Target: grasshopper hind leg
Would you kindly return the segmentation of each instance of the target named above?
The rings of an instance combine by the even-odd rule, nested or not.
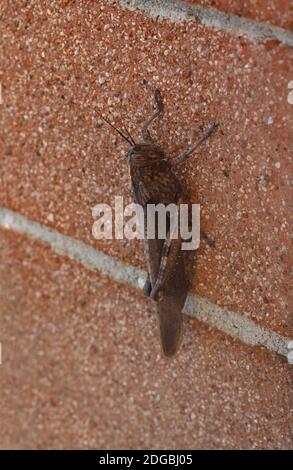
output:
[[[144,285],[143,290],[144,294],[148,297],[150,296],[152,289],[151,283],[149,275],[148,275]]]

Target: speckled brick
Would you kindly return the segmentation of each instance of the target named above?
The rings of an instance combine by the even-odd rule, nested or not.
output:
[[[246,17],[255,20],[268,22],[274,25],[289,29],[293,29],[293,9],[292,2],[285,0],[248,0],[244,1],[234,0],[186,0],[190,3],[194,3],[206,7],[213,7],[222,10],[227,13],[231,13],[240,16]]]
[[[184,317],[184,342],[178,355],[172,360],[165,360],[160,353],[156,319],[152,302],[136,291],[117,284],[85,269],[77,263],[58,256],[47,247],[10,231],[0,230],[0,237],[1,339],[2,347],[2,363],[0,370],[1,404],[0,411],[0,448],[34,448],[179,449],[292,449],[291,421],[292,391],[288,365],[285,360],[259,348],[250,348],[190,318]]]
[[[142,122],[153,106],[152,90],[159,86],[164,97],[166,112],[160,123],[153,126],[153,133],[158,142],[173,156],[190,144],[211,121],[219,119],[220,129],[191,161],[177,171],[190,201],[201,204],[202,227],[216,246],[212,248],[203,243],[193,263],[192,291],[218,304],[241,313],[287,336],[291,336],[288,295],[289,277],[289,192],[289,153],[292,148],[292,107],[288,102],[288,84],[292,77],[292,50],[277,43],[254,44],[221,32],[210,31],[197,22],[179,24],[146,18],[139,12],[132,13],[106,2],[27,2],[16,7],[10,3],[2,3],[1,38],[1,76],[3,101],[0,118],[1,165],[0,203],[94,246],[135,265],[145,266],[141,243],[126,240],[94,241],[91,234],[92,223],[91,210],[99,202],[113,202],[114,195],[124,195],[128,203],[128,169],[124,157],[127,146],[100,120],[99,113],[109,116],[119,127],[124,123],[137,139]]]

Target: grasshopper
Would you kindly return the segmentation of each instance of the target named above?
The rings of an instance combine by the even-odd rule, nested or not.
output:
[[[172,203],[179,205],[182,201],[182,188],[179,180],[174,172],[174,168],[191,157],[193,153],[212,133],[218,125],[215,121],[193,145],[171,161],[161,147],[154,142],[149,131],[149,127],[156,118],[163,114],[164,108],[161,94],[158,88],[154,94],[156,109],[145,121],[141,129],[142,139],[141,143],[136,143],[128,131],[124,133],[111,124],[107,119],[103,118],[110,126],[116,130],[123,139],[127,141],[130,147],[126,154],[130,169],[131,187],[131,192],[135,202],[143,207],[144,217],[144,249],[148,274],[144,289],[145,294],[157,302],[157,308],[162,349],[165,356],[173,356],[179,348],[182,335],[182,312],[188,292],[188,284],[185,271],[183,253],[181,249],[181,239],[179,235],[176,240],[172,237],[170,219],[167,224],[166,239],[160,239],[157,235],[157,220],[156,224],[156,235],[154,239],[149,239],[146,232],[147,222],[147,204],[162,204],[166,206]]]

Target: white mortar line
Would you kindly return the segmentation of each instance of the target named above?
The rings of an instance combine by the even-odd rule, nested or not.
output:
[[[223,30],[234,35],[247,37],[250,41],[255,42],[273,39],[292,47],[293,45],[293,35],[292,31],[288,30],[262,22],[231,14],[212,8],[208,8],[178,0],[120,0],[120,4],[124,7],[132,11],[138,9],[143,12],[146,16],[166,18],[174,22],[191,21],[199,21],[207,27],[217,30]]]
[[[54,229],[44,226],[8,209],[0,207],[0,227],[12,230],[47,244],[58,254],[78,261],[88,268],[110,277],[117,282],[122,283],[141,289],[146,278],[146,272],[116,259],[86,244],[71,237],[63,235]],[[188,315],[208,324],[231,336],[236,337],[250,346],[264,346],[269,350],[290,358],[290,343],[293,339],[282,336],[267,328],[261,326],[244,316],[222,308],[201,297],[192,294],[188,296],[184,311]]]

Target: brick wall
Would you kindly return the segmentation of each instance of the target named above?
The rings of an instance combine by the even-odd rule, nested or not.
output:
[[[291,420],[292,416],[291,372],[288,362],[288,343],[293,336],[289,297],[290,153],[292,149],[292,103],[289,85],[293,78],[289,2],[277,1],[238,2],[102,1],[78,1],[1,3],[0,81],[1,85],[0,126],[1,158],[0,211],[1,367],[0,448],[180,448],[189,449],[292,448]],[[160,87],[165,101],[165,114],[151,132],[172,157],[188,146],[212,120],[218,119],[221,128],[178,173],[191,202],[201,204],[201,226],[215,246],[202,243],[193,261],[189,302],[185,310],[183,345],[171,362],[161,357],[154,306],[140,291],[145,264],[141,242],[124,240],[97,241],[92,238],[92,207],[99,202],[112,203],[115,195],[122,195],[129,203],[127,162],[124,157],[127,146],[99,119],[99,113],[106,115],[121,128],[123,122],[137,139],[144,117],[153,109],[153,89]]]
[[[249,18],[254,20],[268,22],[273,25],[279,26],[288,29],[292,28],[292,21],[293,8],[291,3],[286,0],[248,0],[244,1],[232,0],[189,0],[190,3],[198,4],[205,7],[214,7],[227,13],[231,13],[245,18]]]

